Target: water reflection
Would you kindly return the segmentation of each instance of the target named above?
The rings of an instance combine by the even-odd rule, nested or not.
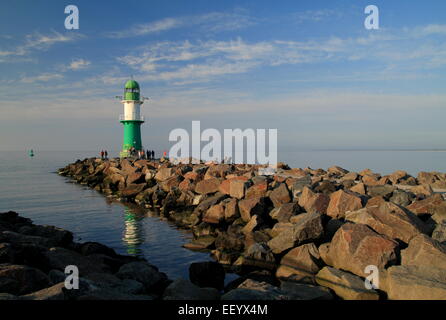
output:
[[[145,235],[144,234],[143,221],[144,216],[137,213],[133,211],[129,208],[124,208],[124,221],[125,225],[123,238],[122,239],[127,249],[127,254],[140,257],[144,256],[141,246],[144,242]]]

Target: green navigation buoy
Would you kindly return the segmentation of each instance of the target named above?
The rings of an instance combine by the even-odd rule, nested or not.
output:
[[[32,149],[29,151],[29,156],[32,157],[34,156],[34,153]]]

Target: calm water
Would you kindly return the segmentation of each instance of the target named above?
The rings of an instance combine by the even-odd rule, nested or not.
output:
[[[37,149],[35,158],[29,158],[26,152],[0,152],[0,212],[14,210],[38,224],[48,224],[67,229],[74,232],[76,240],[101,242],[115,249],[118,253],[142,255],[172,278],[183,277],[188,279],[188,267],[191,262],[210,260],[209,254],[190,251],[180,247],[191,239],[191,234],[177,229],[171,224],[157,217],[153,217],[145,210],[130,208],[118,203],[108,201],[104,196],[86,187],[71,183],[55,173],[57,169],[77,160],[93,156],[94,152],[39,152]],[[385,175],[400,168],[415,176],[420,171],[446,171],[446,152],[380,151],[309,151],[307,152],[279,153],[280,160],[294,167],[326,168],[332,165],[338,165],[350,170],[357,171],[368,168]]]
[[[0,152],[0,212],[11,210],[16,211],[22,215],[32,219],[35,223],[54,225],[74,232],[75,240],[100,242],[115,249],[119,253],[123,254],[142,255],[151,263],[155,265],[173,279],[180,277],[188,278],[188,265],[193,262],[210,260],[209,254],[191,251],[181,247],[192,238],[190,233],[176,229],[174,225],[158,218],[149,216],[147,211],[129,208],[119,203],[109,201],[101,194],[84,186],[67,182],[67,179],[54,173],[57,169],[80,158],[91,157],[93,153],[79,152],[35,152],[36,156],[32,159],[22,152]]]

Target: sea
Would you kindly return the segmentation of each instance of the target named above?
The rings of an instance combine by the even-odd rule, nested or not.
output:
[[[25,217],[30,218],[37,224],[52,225],[72,231],[77,242],[96,241],[111,247],[118,253],[144,257],[172,279],[181,278],[188,279],[188,268],[191,263],[211,260],[209,253],[192,251],[181,247],[192,239],[192,234],[188,230],[179,229],[172,223],[154,214],[148,210],[110,200],[103,195],[85,186],[74,183],[67,178],[57,174],[57,170],[79,159],[97,156],[97,151],[44,151],[34,150],[34,157],[30,157],[26,149],[24,151],[0,151],[0,212],[12,210]],[[388,174],[396,170],[404,170],[415,177],[419,171],[435,171],[446,172],[446,151],[342,151],[320,150],[318,151],[279,152],[279,160],[293,167],[327,168],[333,165],[337,165],[354,172],[369,168],[378,173]],[[109,156],[114,156],[112,151]]]

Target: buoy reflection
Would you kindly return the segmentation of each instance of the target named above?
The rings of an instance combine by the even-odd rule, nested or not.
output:
[[[143,216],[139,216],[135,213],[130,210],[131,209],[125,208],[124,220],[125,226],[124,234],[122,239],[125,244],[127,248],[127,254],[135,256],[143,256],[143,252],[140,245],[144,242],[144,233],[142,223]]]

